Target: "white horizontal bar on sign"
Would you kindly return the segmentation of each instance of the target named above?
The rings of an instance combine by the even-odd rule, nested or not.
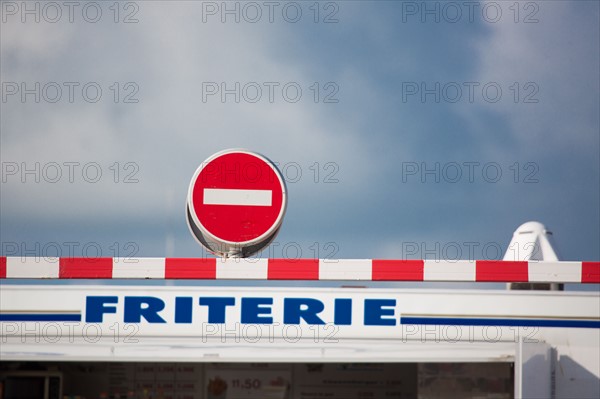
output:
[[[230,258],[225,260],[217,259],[216,264],[216,279],[249,279],[266,280],[268,276],[268,259],[244,258]]]
[[[59,258],[35,257],[6,257],[6,276],[10,278],[59,278]]]
[[[348,260],[326,259],[321,259],[319,262],[319,280],[372,280],[372,260]]]
[[[204,188],[204,205],[226,205],[249,206],[272,206],[272,191],[270,190],[233,189],[216,189]]]
[[[458,260],[454,261],[446,260],[424,260],[424,281],[476,281],[476,262],[472,261]]]
[[[528,261],[528,268],[529,282],[550,282],[567,283],[571,282],[576,283],[581,283],[582,267],[582,262],[552,262],[544,261],[544,262]]]
[[[119,278],[144,278],[165,279],[165,258],[113,258],[113,272],[112,277],[116,279]]]

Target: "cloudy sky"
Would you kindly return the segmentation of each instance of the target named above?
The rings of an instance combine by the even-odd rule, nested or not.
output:
[[[362,258],[501,258],[516,227],[529,220],[540,221],[553,231],[560,257],[565,260],[600,260],[599,5],[598,1],[394,2],[382,1],[234,2],[164,1],[55,3],[2,1],[1,48],[1,144],[2,178],[0,199],[2,255],[73,255],[194,257],[206,254],[193,239],[186,224],[185,201],[190,178],[202,161],[219,150],[242,147],[257,151],[277,162],[288,183],[289,204],[280,234],[263,256]]]

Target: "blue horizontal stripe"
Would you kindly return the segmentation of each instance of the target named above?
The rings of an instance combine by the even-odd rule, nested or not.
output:
[[[600,328],[600,321],[592,320],[547,319],[510,319],[478,318],[456,318],[434,317],[401,317],[399,321],[403,324],[438,325],[453,325],[476,326],[511,326],[534,327],[562,327],[585,328]]]
[[[18,321],[25,322],[60,322],[58,321],[67,322],[65,321],[80,322],[81,320],[81,314],[50,314],[45,313],[43,314],[0,314],[0,321],[7,321],[14,322]]]

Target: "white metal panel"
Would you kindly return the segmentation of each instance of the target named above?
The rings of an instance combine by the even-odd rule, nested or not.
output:
[[[216,275],[217,279],[233,279],[237,278],[250,279],[259,279],[263,280],[267,278],[268,270],[268,259],[242,258],[231,258],[224,260],[217,260],[216,267]]]
[[[545,343],[530,343],[520,340],[517,345],[515,364],[515,398],[530,399],[551,398],[552,368],[551,350],[550,346]]]
[[[165,278],[165,258],[115,258],[113,261],[113,278],[135,278],[141,275],[145,276],[147,278]]]
[[[226,307],[226,323],[216,325],[221,331],[210,330],[216,334],[241,326],[243,298],[272,298],[272,305],[266,306],[266,312],[273,322],[262,326],[264,336],[286,336],[294,332],[284,322],[284,302],[286,298],[307,298],[324,305],[318,316],[324,325],[307,324],[304,320],[298,326],[303,337],[312,337],[317,331],[327,334],[326,327],[333,326],[336,330],[336,337],[342,339],[362,338],[377,339],[421,339],[420,334],[431,334],[443,341],[471,341],[476,340],[513,341],[520,335],[538,339],[533,334],[541,328],[519,327],[519,320],[534,322],[541,320],[559,321],[559,325],[568,325],[580,319],[598,323],[600,312],[600,296],[594,293],[576,292],[487,291],[370,289],[231,287],[167,287],[123,286],[86,286],[61,286],[60,291],[51,286],[3,286],[0,292],[0,310],[4,313],[48,313],[61,314],[77,312],[81,315],[81,322],[75,328],[78,332],[85,327],[87,299],[92,296],[100,297],[111,296],[116,300],[106,305],[115,312],[104,312],[100,327],[105,331],[117,329],[125,333],[127,325],[124,315],[125,297],[154,297],[165,305],[159,312],[165,323],[150,323],[143,319],[136,324],[140,336],[200,336],[204,327],[208,328],[208,307],[199,305],[199,297],[228,297],[234,299],[234,304]],[[383,317],[391,321],[391,325],[366,325],[366,300],[376,301],[389,312]],[[351,299],[351,324],[334,325],[337,299]],[[190,322],[176,323],[175,316],[177,297],[191,297]],[[504,326],[495,324],[494,320],[509,321]],[[414,330],[413,325],[426,325],[419,331]],[[5,322],[19,322],[5,317]],[[457,330],[450,328],[458,324]]]
[[[593,399],[600,398],[600,329],[571,329],[565,332],[558,329],[551,329],[551,331],[544,332],[543,337],[547,342],[551,343],[556,352],[555,378],[556,384],[555,390],[557,398],[570,398]]]
[[[476,261],[465,261],[463,260],[459,261],[437,260],[424,260],[424,281],[475,281],[476,277]]]
[[[6,262],[7,274],[14,278],[39,278],[40,276],[44,278],[58,278],[59,274],[59,258],[39,257],[7,257]]]
[[[358,259],[354,260],[345,260],[342,262],[335,260],[321,259],[319,263],[319,280],[370,280],[372,276],[371,260]]]
[[[581,278],[582,266],[581,262],[546,262],[540,263],[529,261],[529,282],[566,282],[581,283]]]
[[[262,362],[391,362],[395,363],[410,362],[514,362],[516,343],[433,343],[410,342],[402,343],[390,340],[351,340],[327,343],[322,342],[316,343],[311,340],[290,341],[280,340],[259,343],[235,342],[222,343],[219,339],[212,339],[205,342],[195,337],[184,337],[179,339],[147,337],[128,343],[113,337],[105,337],[92,344],[78,337],[69,343],[54,344],[49,342],[33,343],[22,343],[20,339],[9,338],[2,345],[2,360],[71,361],[130,361],[185,362],[246,362],[258,359]]]

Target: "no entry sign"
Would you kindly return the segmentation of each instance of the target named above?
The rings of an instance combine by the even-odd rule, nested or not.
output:
[[[234,149],[220,152],[210,157],[199,166],[191,181],[187,201],[187,214],[188,224],[195,238],[212,253],[227,257],[247,257],[259,251],[273,240],[280,228],[286,208],[287,198],[285,183],[281,174],[274,164],[264,156],[247,150]]]

